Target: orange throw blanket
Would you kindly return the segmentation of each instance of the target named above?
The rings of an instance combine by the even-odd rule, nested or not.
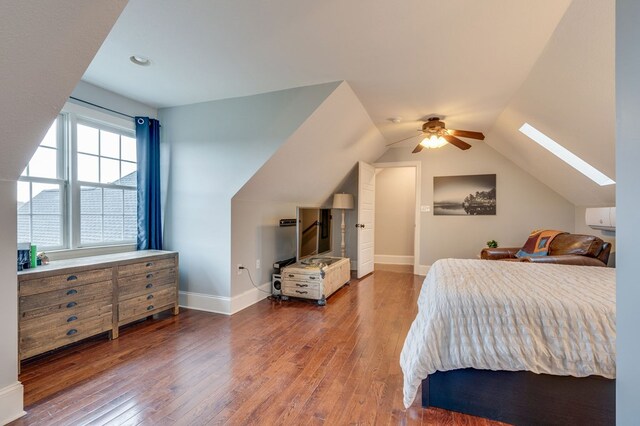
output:
[[[523,246],[516,255],[516,257],[541,256],[546,256],[548,253],[550,244],[557,235],[567,233],[563,231],[547,230],[537,230],[532,232]]]

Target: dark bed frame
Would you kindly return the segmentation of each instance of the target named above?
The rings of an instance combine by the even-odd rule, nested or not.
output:
[[[436,407],[499,421],[520,425],[615,425],[615,380],[594,376],[579,378],[568,376],[558,376],[521,371],[516,372],[480,370],[468,368],[431,374],[422,381],[422,407]]]

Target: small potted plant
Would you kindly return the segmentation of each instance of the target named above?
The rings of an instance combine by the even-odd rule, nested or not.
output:
[[[494,240],[491,240],[487,241],[487,247],[490,248],[497,248],[498,246],[498,242]]]

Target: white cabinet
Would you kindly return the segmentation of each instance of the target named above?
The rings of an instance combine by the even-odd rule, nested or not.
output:
[[[598,229],[614,231],[616,227],[616,207],[604,207],[602,208],[587,208],[585,215],[586,224],[591,228]]]
[[[327,296],[328,297],[350,280],[350,262],[348,258],[323,257],[313,257],[286,267],[282,271],[282,295],[285,297],[295,297],[316,300],[319,305],[325,305]]]

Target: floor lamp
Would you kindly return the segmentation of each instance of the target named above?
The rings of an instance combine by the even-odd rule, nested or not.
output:
[[[332,209],[341,209],[341,257],[346,257],[345,236],[345,231],[346,227],[345,220],[345,210],[354,208],[354,200],[353,195],[344,193],[338,193],[334,195],[333,200],[333,204]]]

